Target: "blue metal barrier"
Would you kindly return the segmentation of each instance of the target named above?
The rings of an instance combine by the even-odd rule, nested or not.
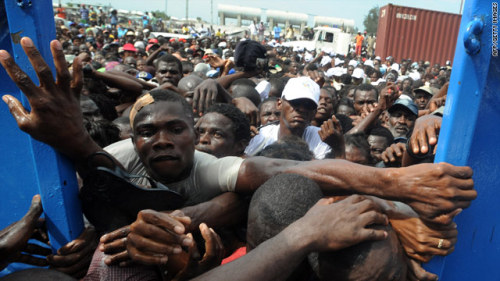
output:
[[[436,256],[425,268],[439,275],[440,280],[500,280],[500,192],[500,132],[498,120],[500,120],[500,63],[498,57],[498,2],[489,0],[470,0],[465,3],[455,56],[454,63],[436,155],[435,162],[447,162],[457,165],[467,165],[473,167],[475,187],[478,192],[478,197],[471,206],[456,218],[459,234],[454,253],[444,258]]]
[[[3,134],[0,143],[2,158],[0,165],[0,229],[21,218],[27,212],[33,195],[41,194],[42,202],[52,248],[55,250],[78,236],[83,228],[83,221],[78,198],[78,189],[74,170],[69,161],[55,152],[48,146],[32,139],[18,128],[6,105],[2,103],[0,107],[0,130]],[[38,84],[38,79],[27,57],[19,44],[20,38],[26,36],[31,37],[45,59],[55,73],[49,46],[49,41],[55,38],[55,30],[51,0],[0,0],[0,48],[8,51],[24,71]],[[0,95],[9,94],[17,98],[27,107],[28,102],[22,93],[11,80],[4,69],[0,66]]]

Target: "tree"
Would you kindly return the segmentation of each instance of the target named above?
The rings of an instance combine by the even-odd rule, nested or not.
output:
[[[165,12],[158,10],[150,12],[154,15],[154,17],[158,18],[162,18],[164,20],[169,20],[170,18],[169,16],[165,14]]]
[[[375,6],[369,10],[367,15],[366,15],[364,20],[363,23],[368,34],[374,34],[377,32],[378,24],[379,7]]]

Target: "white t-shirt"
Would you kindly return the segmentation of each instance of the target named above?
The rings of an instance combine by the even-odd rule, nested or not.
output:
[[[208,201],[214,197],[224,192],[230,191],[234,191],[238,175],[239,168],[244,160],[239,157],[230,157],[216,158],[215,156],[195,150],[193,167],[189,177],[178,182],[167,184],[166,186],[171,189],[180,193],[186,200],[185,206],[189,206]],[[126,139],[108,146],[104,149],[119,161],[130,174],[142,176],[148,176],[146,169],[136,152],[131,139]],[[148,180],[144,177],[131,179],[134,183],[146,186],[150,185]]]
[[[273,124],[271,125],[267,125],[260,129],[259,134],[252,139],[249,144],[245,150],[245,154],[250,156],[254,156],[266,147],[278,141],[279,124]],[[314,154],[316,159],[324,159],[325,157],[331,150],[330,146],[323,142],[322,141],[318,133],[321,128],[313,126],[307,126],[303,134],[302,139],[308,144],[309,148]]]

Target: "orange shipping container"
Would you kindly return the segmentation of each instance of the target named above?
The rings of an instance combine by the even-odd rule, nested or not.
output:
[[[388,4],[380,9],[375,54],[383,59],[389,56],[393,56],[398,62],[402,59],[406,59],[410,58],[414,61],[423,60],[444,65],[447,60],[453,61],[454,54],[462,15],[421,9],[399,6]]]

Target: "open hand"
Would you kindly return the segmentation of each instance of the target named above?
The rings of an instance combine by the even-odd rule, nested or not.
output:
[[[31,107],[30,113],[25,109],[18,99],[10,95],[4,95],[3,100],[8,106],[20,129],[29,134],[34,138],[47,144],[74,160],[80,160],[99,150],[98,145],[89,136],[83,125],[83,120],[79,102],[79,96],[82,86],[83,75],[81,61],[77,57],[73,63],[73,77],[69,74],[61,43],[55,39],[50,45],[56,70],[56,81],[54,81],[51,70],[44,60],[30,38],[24,37],[21,41],[21,45],[28,57],[40,81],[40,85],[36,86],[25,72],[23,72],[10,55],[4,50],[0,50],[0,62],[11,78],[26,96]]]
[[[35,230],[39,223],[39,218],[43,211],[40,197],[39,195],[35,195],[32,200],[30,208],[22,219],[10,225],[6,228],[0,231],[0,270],[12,262],[19,262],[39,266],[46,266],[47,262],[45,258],[36,257],[31,255],[32,254],[43,256],[47,256],[51,253],[50,249],[39,246],[35,244],[28,244],[28,240],[35,234]]]

